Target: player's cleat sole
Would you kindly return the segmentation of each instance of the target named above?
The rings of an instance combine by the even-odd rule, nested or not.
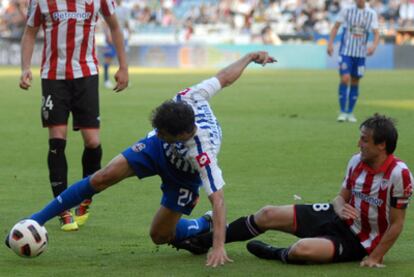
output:
[[[61,230],[69,232],[72,231],[77,231],[79,228],[78,224],[74,220],[72,215],[70,211],[66,211],[59,216],[59,220],[61,225]]]
[[[74,219],[78,226],[81,226],[85,224],[89,217],[89,212],[88,212],[91,202],[91,200],[84,200],[79,206],[75,208],[74,215]]]
[[[278,249],[270,245],[258,240],[253,240],[249,242],[248,242],[246,246],[247,250],[252,254],[262,259],[276,260],[278,259],[276,253]]]
[[[188,238],[184,240],[177,242],[177,241],[169,243],[173,246],[172,247],[177,249],[177,251],[181,249],[187,250],[188,251],[195,255],[200,255],[205,254],[208,252],[209,248],[206,248],[201,245],[198,242],[196,237],[191,237],[193,238]]]

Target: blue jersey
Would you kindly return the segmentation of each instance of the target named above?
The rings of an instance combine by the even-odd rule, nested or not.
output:
[[[374,10],[366,6],[364,9],[360,9],[356,6],[351,6],[341,11],[336,22],[340,22],[343,26],[343,30],[340,49],[339,54],[352,57],[366,57],[369,32],[374,29],[378,29],[378,22],[377,15]]]
[[[164,192],[166,188],[175,187],[175,191],[182,189],[189,189],[191,193],[198,195],[199,186],[203,186],[208,195],[220,189],[224,186],[224,181],[222,176],[222,172],[218,165],[217,156],[219,152],[221,144],[221,129],[215,116],[209,105],[208,100],[222,88],[217,78],[211,78],[195,86],[186,89],[180,92],[174,97],[174,101],[184,101],[190,105],[194,111],[197,130],[193,137],[184,142],[176,143],[167,143],[157,138],[155,130],[151,131],[146,138],[139,141],[134,145],[123,152],[123,156],[127,159],[129,164],[139,178],[155,175],[159,175],[163,182],[162,186]]]

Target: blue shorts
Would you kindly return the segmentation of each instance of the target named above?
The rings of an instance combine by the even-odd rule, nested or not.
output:
[[[105,58],[112,58],[116,57],[116,49],[114,45],[112,44],[106,44],[104,48],[104,52],[103,54]]]
[[[104,47],[104,51],[103,54],[105,58],[115,58],[117,54],[116,49],[114,45],[107,42]],[[128,40],[124,40],[124,46],[126,53],[128,49]]]
[[[365,58],[359,57],[353,57],[342,55],[339,58],[339,69],[340,75],[344,75],[349,74],[353,77],[362,78],[364,74],[365,68]]]
[[[161,205],[174,211],[189,215],[197,203],[199,196],[199,187],[203,184],[198,173],[184,172],[177,169],[169,163],[165,156],[163,146],[163,142],[159,140],[157,136],[153,136],[141,140],[132,146],[122,152],[122,154],[126,159],[138,178],[143,178],[156,175],[160,176],[162,180],[161,189],[163,193],[161,200]]]

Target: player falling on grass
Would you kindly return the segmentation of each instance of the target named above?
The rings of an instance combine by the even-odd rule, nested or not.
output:
[[[243,241],[253,238],[268,230],[276,230],[292,234],[302,239],[287,248],[278,248],[256,240],[250,241],[247,245],[248,251],[260,258],[274,260],[279,260],[285,263],[325,263],[334,262],[361,261],[360,266],[377,267],[383,267],[383,258],[396,241],[402,231],[408,202],[412,194],[412,187],[413,177],[405,163],[393,155],[397,142],[398,134],[393,121],[385,116],[376,114],[362,123],[360,127],[360,136],[358,144],[361,151],[350,159],[339,195],[330,203],[307,205],[265,206],[256,213],[246,217],[241,217],[229,224],[226,234],[226,242]],[[211,245],[212,239],[212,233],[206,233],[176,243],[179,247],[197,254],[205,253]]]
[[[123,45],[123,36],[114,13],[115,7],[113,0],[86,1],[30,0],[27,22],[21,43],[22,58],[21,62],[22,72],[20,80],[20,87],[25,90],[30,88],[32,79],[31,60],[37,34],[41,25],[44,33],[44,40],[41,70],[42,101],[41,114],[43,126],[48,128],[49,134],[49,148],[47,161],[51,186],[55,198],[67,188],[68,167],[65,152],[67,133],[67,124],[70,112],[73,117],[73,129],[81,132],[84,144],[82,159],[83,177],[90,175],[101,167],[102,150],[99,133],[100,123],[98,85],[98,63],[95,53],[95,28],[100,13],[103,17],[110,29],[118,55],[119,69],[115,75],[117,82],[114,91],[122,91],[128,84],[128,70]],[[61,228],[65,231],[73,231],[78,229],[78,225],[84,224],[89,215],[88,210],[91,200],[87,199],[75,209],[75,221],[69,209],[64,211],[60,214]]]
[[[221,143],[221,130],[208,101],[213,96],[222,88],[229,86],[238,79],[248,65],[253,62],[265,65],[276,61],[265,52],[254,52],[246,55],[232,64],[218,72],[216,76],[178,93],[173,100],[165,102],[153,111],[152,124],[155,129],[148,134],[146,138],[142,139],[116,157],[105,167],[71,186],[57,197],[42,210],[30,217],[42,225],[53,217],[70,208],[128,177],[135,176],[142,178],[159,174],[162,180],[161,189],[163,193],[161,200],[161,206],[155,215],[151,226],[150,235],[155,244],[175,243],[188,237],[193,236],[210,229],[210,220],[204,216],[194,220],[181,219],[183,213],[189,215],[197,203],[199,194],[199,187],[203,186],[212,205],[212,219],[213,227],[212,250],[207,257],[207,265],[215,267],[230,261],[224,247],[226,224],[226,213],[223,190],[224,182],[221,170],[218,165],[217,156],[219,152]]]
[[[340,83],[338,91],[340,113],[337,119],[340,122],[348,121],[353,122],[357,121],[353,113],[359,94],[359,81],[363,76],[365,69],[365,64],[366,56],[373,55],[378,45],[379,41],[378,21],[376,12],[367,5],[365,0],[355,0],[356,4],[341,11],[335,24],[331,31],[327,49],[327,53],[331,56],[333,53],[333,42],[341,25],[343,25],[343,30],[339,52],[339,63]],[[375,35],[371,46],[367,46],[370,30]]]

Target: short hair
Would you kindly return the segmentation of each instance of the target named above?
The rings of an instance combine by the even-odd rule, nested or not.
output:
[[[168,134],[175,136],[184,133],[190,133],[194,130],[195,122],[195,117],[194,112],[191,106],[184,102],[176,102],[172,100],[168,100],[163,103],[152,111],[151,122],[154,128],[168,132]]]
[[[363,122],[361,123],[360,128],[364,127],[368,129],[372,130],[374,143],[377,144],[385,142],[386,146],[386,150],[387,154],[391,154],[395,151],[397,144],[398,136],[398,132],[396,128],[396,121],[389,117],[375,113],[374,115],[368,118]]]

